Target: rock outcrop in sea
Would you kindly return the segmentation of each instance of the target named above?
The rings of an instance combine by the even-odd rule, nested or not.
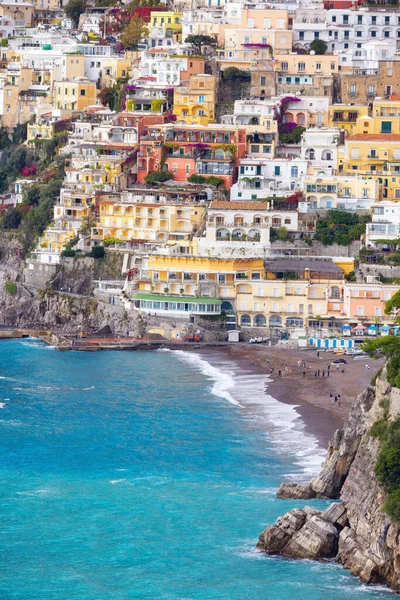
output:
[[[278,492],[279,498],[329,498],[337,500],[322,512],[308,506],[302,509],[293,509],[267,528],[259,537],[258,548],[267,553],[297,559],[312,559],[316,560],[335,559],[366,583],[383,583],[400,593],[400,524],[391,520],[382,508],[386,498],[385,490],[375,477],[374,471],[380,447],[380,440],[369,435],[372,425],[384,417],[394,421],[400,414],[400,390],[389,385],[384,368],[381,375],[377,380],[375,387],[370,387],[356,398],[345,426],[334,434],[328,449],[328,456],[318,477],[306,485],[283,483]]]

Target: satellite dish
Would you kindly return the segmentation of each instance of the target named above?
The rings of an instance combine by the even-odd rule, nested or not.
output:
[[[310,53],[310,55],[315,55],[315,51],[311,50]]]

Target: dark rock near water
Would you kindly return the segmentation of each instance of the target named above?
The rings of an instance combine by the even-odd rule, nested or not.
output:
[[[334,558],[365,583],[383,583],[400,593],[400,524],[392,521],[382,509],[386,499],[386,491],[375,478],[374,469],[379,452],[379,441],[369,435],[370,427],[382,417],[385,407],[389,406],[389,418],[397,418],[400,414],[400,392],[389,385],[384,368],[381,377],[377,380],[375,389],[369,388],[356,399],[344,428],[336,432],[329,446],[327,457],[319,476],[308,484],[282,483],[277,495],[281,498],[298,499],[325,497],[341,500],[332,504],[322,512],[309,507],[291,510],[260,534],[258,548],[269,554],[277,554],[291,558],[321,560]]]

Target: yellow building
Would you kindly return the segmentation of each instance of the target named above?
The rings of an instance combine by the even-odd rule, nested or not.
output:
[[[54,137],[54,132],[55,122],[39,121],[32,124],[28,123],[27,128],[27,142],[40,138],[41,139],[49,139]]]
[[[150,12],[150,38],[157,30],[157,33],[162,32],[158,35],[162,37],[172,38],[174,41],[178,42],[182,40],[182,20],[183,12],[165,11]]]
[[[188,124],[208,125],[210,123],[214,122],[215,108],[215,100],[217,80],[215,76],[204,74],[192,75],[187,83],[187,86],[181,86],[176,89],[174,96],[174,114],[176,114],[178,121],[182,121]]]
[[[102,87],[111,87],[119,79],[124,79],[129,77],[132,62],[126,58],[115,56],[109,56],[106,60],[102,60],[101,79]]]
[[[260,280],[264,275],[264,266],[263,259],[230,259],[193,256],[158,256],[154,255],[149,257],[147,270],[143,271],[138,284],[139,290],[161,294],[172,294],[186,296],[203,297],[209,296],[220,298],[226,305],[227,311],[231,312],[234,306],[237,289],[245,281]]]
[[[372,200],[380,199],[381,193],[381,187],[377,180],[366,177],[357,177],[351,174],[344,176],[326,176],[319,172],[313,175],[307,175],[303,178],[303,182],[306,194],[306,202],[310,210],[325,209],[333,209],[331,208],[354,210],[364,205],[367,209]]]
[[[55,108],[77,111],[85,110],[87,107],[96,103],[96,84],[88,79],[77,77],[77,78],[54,82],[54,104]]]
[[[335,126],[346,131],[348,135],[351,135],[357,126],[357,119],[360,117],[368,117],[368,106],[360,105],[334,104],[329,107],[329,127],[333,127]]]
[[[400,199],[400,134],[362,134],[353,135],[346,138],[344,147],[343,156],[338,158],[339,166],[339,173],[357,174],[367,175],[377,180],[382,186],[382,197],[385,199]]]
[[[265,277],[257,281],[243,281],[237,287],[236,303],[237,321],[239,325],[250,327],[302,327],[307,325],[313,327],[315,321],[332,316],[343,317],[344,307],[343,276],[344,270],[333,262],[328,260],[292,259],[277,259],[266,266]]]
[[[179,240],[190,240],[196,232],[200,230],[205,216],[205,207],[174,204],[165,204],[161,205],[107,200],[99,202],[99,219],[96,226],[92,228],[92,239],[101,240],[112,238],[119,240],[145,240],[161,242],[175,242]]]

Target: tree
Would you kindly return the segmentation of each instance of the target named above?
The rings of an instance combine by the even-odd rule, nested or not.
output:
[[[4,216],[2,222],[2,227],[6,229],[17,229],[21,221],[21,214],[16,207],[12,207],[7,210]]]
[[[185,39],[185,43],[189,44],[195,47],[199,54],[202,54],[202,48],[205,46],[214,46],[218,43],[215,38],[208,35],[190,35]]]
[[[250,71],[243,70],[233,66],[226,69],[222,71],[224,81],[250,81],[251,77]]]
[[[137,49],[138,45],[142,38],[149,36],[149,31],[146,25],[146,22],[141,17],[133,16],[123,30],[121,36],[121,42],[125,49],[132,50]]]
[[[316,55],[323,55],[327,52],[328,46],[326,42],[320,39],[314,39],[310,44],[310,51],[314,51]]]
[[[84,13],[86,9],[86,0],[69,0],[64,9],[66,16],[72,20],[75,26],[78,26],[80,15]]]
[[[154,171],[150,173],[145,177],[145,181],[147,184],[160,183],[164,182],[168,180],[173,179],[173,175],[171,172],[167,171]]]

